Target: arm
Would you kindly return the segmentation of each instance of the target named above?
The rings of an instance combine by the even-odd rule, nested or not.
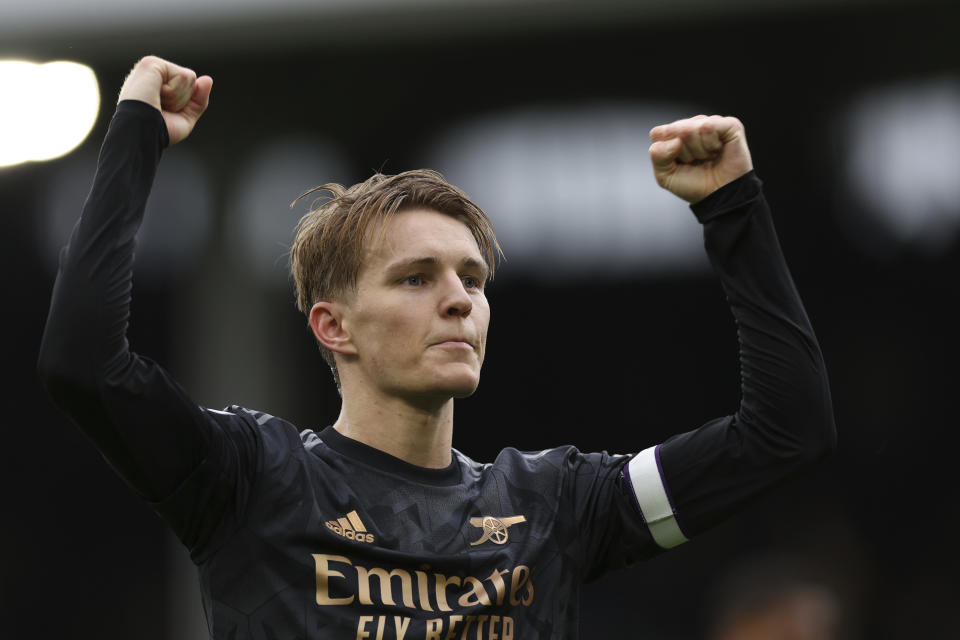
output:
[[[705,246],[711,262],[722,283],[738,327],[741,370],[741,401],[736,413],[670,439],[635,456],[626,469],[651,532],[660,547],[672,547],[710,527],[765,490],[825,456],[835,445],[836,436],[828,381],[820,349],[781,252],[768,207],[753,169],[742,124],[737,119],[700,116],[652,129],[650,153],[658,183],[688,202],[704,228]]]
[[[134,240],[163,148],[187,137],[208,103],[212,80],[152,56],[139,61],[128,77],[102,148],[94,183],[67,246],[63,251],[39,358],[39,373],[54,401],[68,413],[122,476],[147,500],[158,500],[169,495],[208,454],[211,420],[160,367],[130,351],[126,337],[132,282]]]

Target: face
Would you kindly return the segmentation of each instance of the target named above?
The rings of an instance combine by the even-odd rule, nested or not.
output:
[[[343,325],[357,354],[350,361],[351,374],[360,375],[364,382],[388,394],[444,401],[450,398],[471,395],[478,385],[490,313],[484,290],[487,268],[476,242],[467,226],[455,218],[427,209],[413,209],[398,213],[384,223],[384,234],[375,229],[364,257],[355,292],[343,305]]]

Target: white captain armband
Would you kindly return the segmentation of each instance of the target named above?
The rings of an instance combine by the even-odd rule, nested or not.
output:
[[[656,544],[662,548],[669,549],[688,541],[679,527],[671,504],[667,494],[665,484],[658,461],[656,447],[650,447],[635,455],[626,466],[627,476],[644,519]]]

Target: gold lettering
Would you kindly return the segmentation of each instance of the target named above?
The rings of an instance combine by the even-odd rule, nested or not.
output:
[[[357,565],[359,603],[366,605],[373,604],[370,594],[370,576],[377,576],[380,586],[381,603],[391,606],[395,606],[392,594],[391,578],[400,577],[402,598],[404,606],[414,609],[412,586],[412,579],[408,571],[400,569],[394,569],[388,574],[385,569],[379,568],[368,569]]]
[[[464,607],[474,606],[479,604],[490,605],[491,601],[481,581],[471,576],[464,578],[463,586],[471,585],[471,590],[463,594],[458,600],[459,606]]]
[[[453,640],[456,632],[456,628],[457,624],[461,621],[463,617],[459,615],[453,615],[448,618],[449,622],[449,627],[447,635],[445,636],[445,640]]]
[[[344,574],[330,568],[328,564],[332,561],[341,562],[353,566],[348,558],[339,555],[317,554],[311,554],[315,560],[316,582],[316,601],[318,605],[348,605],[353,602],[354,596],[342,598],[331,598],[329,594],[329,581],[331,577],[336,577],[343,578]]]
[[[436,579],[435,590],[436,597],[439,610],[448,612],[452,610],[447,601],[446,593],[447,585],[452,583],[458,586],[461,584],[460,578],[456,576],[448,577],[439,573],[434,574]]]
[[[459,640],[467,640],[467,635],[471,626],[476,620],[476,616],[470,615],[465,617],[465,626]]]
[[[514,570],[511,578],[510,599],[510,604],[516,606],[522,603],[524,606],[528,606],[533,600],[533,584],[531,578],[531,569],[525,565],[519,565]],[[526,595],[521,598],[517,594],[526,586]]]
[[[394,616],[394,620],[397,640],[403,640],[410,622],[410,618],[399,616]]]
[[[476,638],[478,640],[482,640],[482,633],[485,621],[488,619],[489,615],[479,615],[477,618],[478,622]]]
[[[369,637],[369,633],[366,629],[366,625],[373,620],[373,616],[360,616],[358,623],[357,631],[356,640],[362,640]]]
[[[429,578],[425,572],[417,570],[415,573],[417,577],[418,592],[420,601],[420,608],[425,611],[432,612],[433,610],[430,604],[429,591],[428,592]]]
[[[514,622],[512,617],[505,616],[503,619],[503,624],[502,628],[501,635],[502,640],[513,640],[513,634]]]
[[[534,599],[533,567],[518,565],[512,571],[496,569],[482,580],[472,576],[447,576],[436,571],[431,575],[422,570],[408,571],[400,568],[389,570],[378,567],[371,568],[355,565],[347,557],[329,554],[311,554],[315,562],[316,586],[316,603],[322,606],[346,606],[356,602],[362,605],[381,605],[396,607],[394,587],[399,587],[403,607],[430,612],[434,611],[431,600],[435,598],[437,611],[452,612],[448,591],[451,585],[458,588],[454,591],[458,608],[501,605],[506,601],[513,606],[530,606]],[[439,640],[446,630],[446,635],[442,640],[458,637],[465,640],[473,636],[469,632],[475,627],[477,640],[508,640],[514,636],[514,619],[505,617],[482,615],[458,616],[429,620],[427,640],[434,636]],[[357,576],[356,592],[342,597],[334,597],[330,591],[346,592],[352,580],[334,566],[337,562],[354,568]],[[365,640],[373,634],[366,627],[373,622],[374,617],[363,616],[358,620],[357,640]],[[411,618],[394,615],[394,626],[397,638],[401,639],[406,635]],[[378,616],[378,625],[375,640],[381,640],[386,632],[387,616]],[[378,598],[375,602],[373,592],[375,588],[371,583],[375,577],[379,584]],[[344,584],[338,588],[332,584],[337,578],[344,579]],[[486,584],[489,580],[496,595],[491,594]],[[484,632],[483,627],[489,620],[489,630]],[[510,574],[508,590],[505,577]],[[417,582],[415,592],[413,582],[414,578]],[[431,598],[431,580],[434,594]]]
[[[506,592],[506,587],[502,575],[509,573],[509,570],[495,570],[485,579],[491,581],[494,586],[496,594],[496,601],[497,605],[502,605],[503,603]]]
[[[426,621],[426,631],[425,640],[441,640],[440,635],[442,632],[442,621],[441,617],[436,619],[431,619]]]

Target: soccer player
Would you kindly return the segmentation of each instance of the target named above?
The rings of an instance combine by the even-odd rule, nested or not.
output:
[[[685,542],[741,507],[760,492],[819,460],[834,447],[835,433],[828,384],[820,350],[783,259],[740,122],[731,117],[699,116],[652,129],[650,153],[658,183],[689,202],[704,228],[706,248],[739,326],[742,394],[738,411],[629,456],[579,452],[573,445],[527,454],[507,447],[490,463],[478,463],[452,447],[453,399],[470,395],[478,385],[490,312],[483,288],[495,266],[498,245],[486,215],[454,186],[427,170],[372,178],[349,189],[328,185],[333,197],[307,214],[298,227],[291,254],[299,304],[342,392],[342,410],[335,424],[315,433],[268,414],[234,405],[222,411],[199,407],[159,365],[130,351],[126,338],[135,237],[162,150],[187,138],[208,104],[213,80],[154,56],[137,62],[122,87],[91,190],[61,260],[38,367],[52,398],[73,418],[130,486],[174,529],[196,564],[211,638],[541,639],[578,637],[578,594],[580,583]]]

